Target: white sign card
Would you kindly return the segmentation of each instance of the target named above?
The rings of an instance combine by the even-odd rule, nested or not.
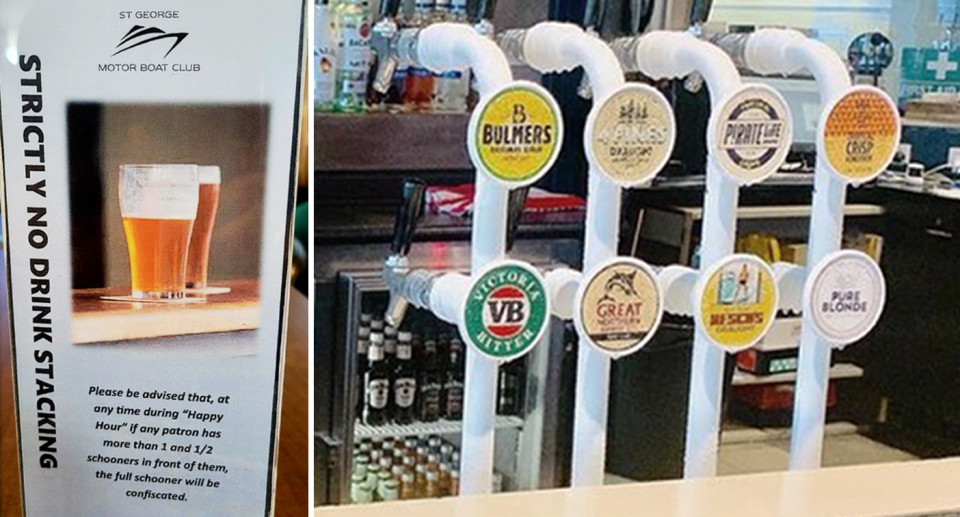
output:
[[[272,513],[296,161],[305,1],[226,0],[149,2],[49,0],[4,0],[0,10],[0,111],[2,122],[4,235],[12,329],[24,512],[27,517],[184,516],[264,516]]]

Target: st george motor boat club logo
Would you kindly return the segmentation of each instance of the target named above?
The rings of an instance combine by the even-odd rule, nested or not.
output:
[[[489,268],[474,281],[466,300],[460,333],[476,349],[489,357],[500,360],[509,360],[525,354],[539,341],[545,330],[549,312],[549,303],[543,280],[537,271],[525,264],[513,261],[502,261]]]
[[[116,56],[148,44],[167,45],[169,48],[163,57],[164,59],[172,53],[190,34],[184,32],[168,33],[157,27],[145,27],[141,25],[134,25],[124,36],[118,44],[114,53],[111,57]]]

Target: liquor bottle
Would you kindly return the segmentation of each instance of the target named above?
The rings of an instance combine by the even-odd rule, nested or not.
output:
[[[399,490],[400,492],[400,482],[396,479],[390,479],[385,480],[381,486],[381,499],[385,502],[400,500]]]
[[[389,419],[388,410],[390,379],[389,372],[383,359],[383,353],[382,334],[372,334],[369,352],[370,366],[365,379],[367,398],[364,410],[364,423],[373,426],[378,426],[387,423]]]
[[[441,497],[439,478],[439,473],[436,471],[432,471],[428,470],[426,473],[425,497],[430,498],[436,498]]]
[[[371,57],[370,44],[370,12],[367,0],[338,0],[332,10],[338,37],[338,66],[336,74],[336,96],[334,100],[334,110],[340,112],[364,112],[366,107],[366,92],[369,74]]]
[[[415,468],[415,498],[421,498],[426,497],[427,489],[427,483],[426,476],[427,474],[426,465],[418,463]]]
[[[423,422],[433,422],[438,420],[440,416],[440,411],[442,379],[438,371],[437,345],[435,340],[428,338],[424,343],[423,355],[419,383],[419,420]]]
[[[523,396],[522,391],[522,383],[524,364],[522,358],[501,366],[499,373],[499,381],[498,385],[499,389],[497,413],[501,415],[519,416],[521,412]]]
[[[449,494],[452,496],[458,496],[460,491],[460,477],[458,469],[455,469],[450,472],[450,477],[451,475]]]
[[[369,356],[368,358],[369,346],[370,330],[368,326],[361,325],[358,329],[357,352],[357,357],[358,383],[359,389],[357,394],[356,407],[357,414],[362,414],[363,409],[366,399],[366,387],[365,383],[366,373],[369,368]]]
[[[337,44],[336,29],[328,0],[324,0],[316,3],[315,14],[315,36],[314,59],[315,68],[314,83],[314,106],[317,111],[325,112],[332,110],[336,92]]]
[[[397,350],[398,332],[395,327],[389,325],[384,327],[384,342],[385,360],[388,367],[392,370],[394,367]]]
[[[412,360],[412,336],[410,332],[399,332],[396,352],[396,364],[393,375],[393,390],[394,399],[393,403],[394,409],[393,415],[396,423],[405,425],[413,423],[416,409],[417,381],[417,372]]]
[[[351,502],[355,504],[364,504],[372,502],[373,499],[372,492],[368,487],[365,475],[357,474],[353,474],[351,481]]]
[[[434,91],[434,76],[429,70],[411,65],[407,70],[406,81],[404,87],[404,103],[410,110],[425,111],[431,109],[432,99]],[[424,28],[431,22],[435,4],[433,0],[416,0],[413,15],[410,22],[410,28]]]
[[[375,490],[378,484],[380,471],[379,465],[375,464],[368,465],[365,484],[370,486],[371,490]],[[376,497],[374,493],[374,498]]]
[[[463,413],[464,373],[464,344],[459,338],[452,338],[450,342],[443,391],[444,395],[443,408],[443,413],[448,420],[461,420]]]
[[[416,494],[415,477],[414,473],[407,471],[402,475],[401,482],[400,498],[403,500],[416,499]]]
[[[387,501],[388,483],[393,480],[391,472],[382,470],[378,474],[377,486],[375,492],[375,500],[382,501]]]
[[[461,113],[466,111],[467,105],[467,98],[470,90],[469,71],[465,69],[446,71],[434,77],[434,87],[432,107],[433,111],[451,113]],[[446,22],[466,22],[466,12],[467,4],[466,0],[437,0],[435,20]]]
[[[441,462],[452,463],[453,446],[449,444],[443,444],[440,449]]]
[[[439,468],[439,472],[440,490],[441,496],[447,496],[452,495],[451,490],[451,472],[452,468],[450,464],[445,462],[441,462]]]

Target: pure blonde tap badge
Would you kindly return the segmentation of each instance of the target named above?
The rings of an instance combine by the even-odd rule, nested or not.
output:
[[[631,83],[624,86],[605,99],[592,110],[586,125],[588,132],[585,139],[586,151],[600,170],[616,183],[624,187],[639,186],[651,180],[663,167],[669,159],[674,147],[676,129],[672,109],[666,99],[655,89],[643,84]]]
[[[488,96],[474,112],[470,122],[469,148],[472,160],[485,172],[498,181],[511,187],[518,187],[532,184],[542,177],[554,163],[561,148],[563,136],[562,120],[559,108],[552,96],[541,86],[525,81],[519,81],[510,84]]]

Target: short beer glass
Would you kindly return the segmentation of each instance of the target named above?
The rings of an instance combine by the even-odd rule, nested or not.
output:
[[[218,166],[200,166],[198,171],[199,175],[199,203],[189,245],[187,264],[186,283],[187,288],[203,291],[207,288],[210,249],[220,193],[221,171]]]
[[[119,194],[121,211],[129,255],[132,293],[133,298],[160,300],[168,299],[173,300],[185,298],[188,248],[199,202],[198,166],[194,165],[121,165]]]

